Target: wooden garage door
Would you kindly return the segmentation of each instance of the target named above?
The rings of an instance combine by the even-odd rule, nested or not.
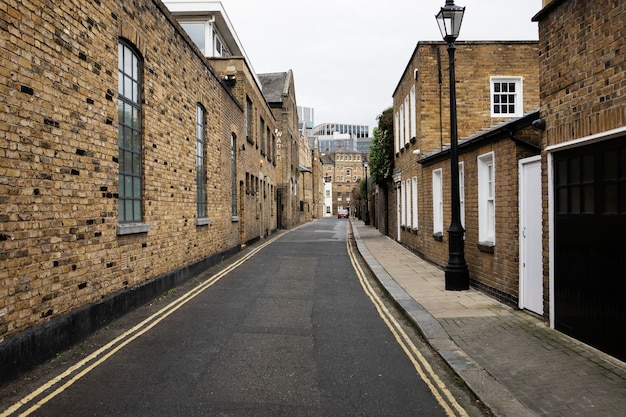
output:
[[[626,136],[615,139],[554,154],[555,233],[554,246],[555,328],[615,356],[622,360],[626,360],[626,344],[623,340],[623,332],[626,327]]]

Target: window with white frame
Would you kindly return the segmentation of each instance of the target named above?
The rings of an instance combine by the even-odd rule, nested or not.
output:
[[[416,136],[416,97],[415,86],[414,84],[411,88],[410,93],[410,138],[415,138]]]
[[[437,169],[432,172],[433,200],[433,235],[443,235],[443,210],[442,169]]]
[[[401,150],[405,143],[405,116],[404,105],[403,103],[400,107],[399,114],[399,118],[400,118],[399,122],[400,136],[400,145],[399,150]]]
[[[409,142],[410,138],[410,113],[409,102],[409,98],[408,94],[405,98],[404,103],[404,126],[403,126],[405,133],[405,139],[404,143],[406,144]]]
[[[412,205],[412,196],[411,179],[407,179],[405,188],[407,193],[405,210],[407,219],[406,220],[406,224],[408,228],[412,228]]]
[[[522,77],[491,77],[491,117],[518,117],[523,115]]]
[[[413,176],[411,182],[411,186],[412,190],[411,194],[412,198],[412,228],[417,231],[418,227],[418,207],[417,180],[417,176]]]
[[[399,114],[397,111],[394,116],[394,130],[395,136],[394,134],[395,144],[395,153],[398,153],[400,149],[400,138],[399,134],[400,130],[399,125]]]
[[[482,244],[495,245],[495,179],[494,156],[493,152],[478,156],[478,200],[479,220],[479,242]]]
[[[337,199],[338,201],[342,201],[342,194],[343,193],[339,192],[337,194]]]

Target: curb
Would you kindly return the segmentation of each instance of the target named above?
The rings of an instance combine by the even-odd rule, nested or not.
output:
[[[391,277],[370,252],[360,237],[358,229],[350,218],[350,225],[358,250],[372,272],[383,288],[405,315],[424,337],[427,342],[448,365],[464,382],[471,391],[498,417],[525,417],[537,415],[520,403],[510,391],[501,384],[485,369],[476,362],[459,347],[449,335],[438,320],[413,298]]]

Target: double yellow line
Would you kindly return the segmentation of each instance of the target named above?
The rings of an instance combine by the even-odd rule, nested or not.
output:
[[[261,250],[278,239],[280,235],[267,241],[254,249],[237,261],[222,270],[172,302],[157,312],[102,347],[26,396],[1,413],[0,417],[7,417],[13,415],[21,408],[32,405],[18,416],[24,417],[29,415],[60,394],[80,379],[112,356],[121,349],[148,331],[213,285],[229,273],[241,265]],[[52,393],[45,394],[53,389]]]
[[[452,394],[433,370],[431,366],[417,348],[410,338],[390,312],[381,299],[376,293],[371,285],[357,260],[351,241],[347,238],[347,248],[350,259],[359,279],[361,286],[374,305],[380,316],[392,333],[394,337],[412,363],[417,372],[428,387],[438,402],[449,416],[468,417],[467,413],[458,403]]]

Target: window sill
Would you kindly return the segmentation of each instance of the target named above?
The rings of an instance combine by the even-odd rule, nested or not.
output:
[[[433,234],[433,239],[437,241],[442,242],[443,240],[443,234],[442,232],[438,232]]]
[[[238,215],[234,215],[233,217],[232,215],[231,222],[238,222],[240,221],[240,217]]]
[[[478,249],[482,252],[489,253],[494,253],[495,247],[495,243],[490,241],[487,241],[483,242],[479,242],[477,245]]]
[[[150,225],[146,223],[122,223],[117,225],[117,236],[135,234],[147,233],[150,229]]]
[[[202,226],[209,225],[211,224],[211,220],[208,218],[198,218],[196,222],[197,227],[198,226]]]

